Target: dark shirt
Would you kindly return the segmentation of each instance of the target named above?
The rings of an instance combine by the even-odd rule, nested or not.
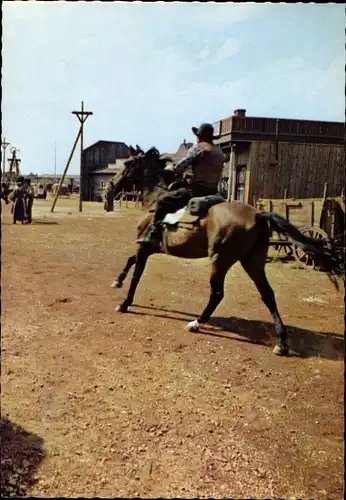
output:
[[[174,163],[174,169],[177,173],[181,174],[187,170],[194,170],[194,167],[198,164],[199,160],[203,158],[205,154],[205,150],[197,143],[189,149],[184,157]]]

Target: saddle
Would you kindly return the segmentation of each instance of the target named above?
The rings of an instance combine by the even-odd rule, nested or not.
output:
[[[200,219],[204,218],[207,214],[209,209],[213,206],[217,204],[226,202],[226,199],[221,196],[222,195],[216,194],[218,195],[212,195],[201,197],[194,197],[189,200],[188,204],[184,208],[180,209],[174,213],[167,214],[163,220],[163,224],[165,224],[168,228],[171,227],[177,226],[178,223],[197,224]]]

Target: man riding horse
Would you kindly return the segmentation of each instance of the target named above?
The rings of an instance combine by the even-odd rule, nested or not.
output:
[[[171,175],[164,175],[166,160],[161,158],[155,147],[130,159],[122,175],[123,180],[132,179],[138,176],[142,179],[143,206],[149,210],[137,224],[137,241],[144,242],[137,245],[136,252],[129,257],[125,266],[111,286],[115,288],[121,288],[131,268],[135,266],[129,289],[125,299],[118,305],[117,310],[122,313],[129,311],[149,257],[158,253],[189,259],[209,258],[211,263],[209,300],[201,314],[187,325],[189,331],[198,332],[201,326],[207,323],[223,299],[225,279],[228,272],[235,263],[239,262],[255,285],[274,322],[277,341],[273,352],[278,355],[287,355],[289,351],[286,328],[279,313],[274,292],[268,281],[265,269],[271,234],[273,230],[288,237],[300,248],[311,256],[317,264],[323,266],[337,289],[338,277],[345,279],[344,258],[337,253],[329,239],[319,239],[308,236],[302,232],[281,215],[270,212],[258,212],[255,207],[238,200],[228,201],[219,198],[205,210],[206,204],[196,202],[192,208],[188,207],[187,220],[190,220],[189,212],[200,220],[198,224],[175,224],[173,228],[167,230],[164,245],[157,244],[157,238],[161,228],[157,228],[167,212],[175,210],[187,204],[191,196],[202,195],[215,194],[224,159],[221,151],[212,144],[212,126],[206,125],[197,130],[198,144],[190,150],[186,157],[175,165],[175,169],[183,171],[190,166],[193,174],[192,184],[186,189],[170,192]],[[155,220],[150,208],[156,203],[162,190],[166,193],[158,204]],[[156,246],[149,244],[156,239]],[[197,211],[201,204],[205,209]],[[207,138],[204,130],[209,130]]]
[[[172,213],[186,206],[191,198],[207,196],[216,194],[218,189],[218,184],[221,178],[224,164],[226,157],[219,147],[213,144],[214,134],[214,130],[212,124],[204,123],[198,128],[192,127],[193,132],[197,138],[197,143],[189,149],[184,157],[173,164],[173,171],[178,174],[190,173],[190,182],[186,186],[164,194],[158,200],[153,224],[149,225],[143,237],[136,242],[141,243],[148,244],[154,247],[159,247],[162,235],[162,223],[164,218],[168,213]]]

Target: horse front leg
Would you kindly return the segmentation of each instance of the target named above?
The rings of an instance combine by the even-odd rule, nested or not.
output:
[[[118,277],[111,285],[112,288],[121,288],[123,284],[123,281],[126,279],[127,275],[131,268],[136,262],[136,255],[131,255],[133,256],[130,256],[125,267]]]
[[[129,307],[132,305],[135,293],[140,280],[145,268],[148,258],[152,254],[145,248],[141,247],[136,256],[135,257],[135,267],[128,294],[126,298],[116,309],[119,312],[127,312]]]
[[[226,262],[222,262],[222,259],[216,258],[213,263],[211,272],[210,281],[210,295],[208,303],[206,307],[198,319],[192,321],[187,324],[187,329],[192,332],[198,332],[201,324],[207,323],[214,312],[218,306],[221,302],[224,296],[224,283],[226,275],[232,263]]]

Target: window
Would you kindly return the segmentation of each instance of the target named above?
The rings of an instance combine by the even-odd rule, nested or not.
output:
[[[238,166],[236,169],[236,178],[235,195],[235,199],[237,200],[244,201],[245,188],[246,170],[246,166]]]
[[[100,189],[104,189],[105,187],[105,181],[99,181],[99,185]]]

